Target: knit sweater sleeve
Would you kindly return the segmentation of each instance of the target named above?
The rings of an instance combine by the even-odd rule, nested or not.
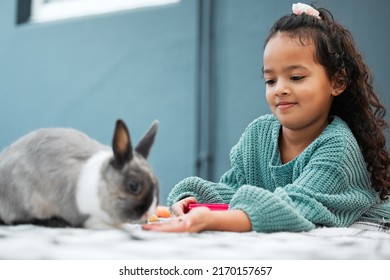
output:
[[[222,176],[220,182],[216,183],[208,181],[198,177],[189,177],[184,179],[174,186],[168,196],[168,206],[172,206],[176,202],[186,197],[195,197],[199,203],[229,203],[239,186],[235,174],[234,169],[232,168]]]

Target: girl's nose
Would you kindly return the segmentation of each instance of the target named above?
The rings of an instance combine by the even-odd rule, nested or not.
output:
[[[280,80],[278,80],[275,85],[274,88],[274,94],[278,96],[280,96],[287,95],[291,93],[291,91],[287,84],[284,82]]]

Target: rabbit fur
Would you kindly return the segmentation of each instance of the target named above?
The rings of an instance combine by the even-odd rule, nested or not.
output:
[[[49,128],[36,130],[19,139],[3,151],[0,155],[0,224],[35,224],[49,226],[63,226],[97,228],[119,227],[125,223],[137,221],[144,221],[153,214],[158,203],[159,191],[158,182],[146,160],[155,137],[159,122],[154,122],[137,146],[133,149],[128,130],[123,120],[117,120],[111,147],[103,145],[81,132],[70,128]]]

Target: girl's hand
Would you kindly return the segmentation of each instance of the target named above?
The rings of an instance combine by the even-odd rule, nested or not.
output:
[[[192,197],[187,197],[177,202],[171,207],[172,213],[175,216],[180,216],[188,212],[189,210],[189,205],[197,202],[196,198]]]
[[[198,207],[193,209],[186,214],[180,216],[174,217],[168,222],[151,224],[145,224],[141,227],[146,230],[169,232],[199,232],[208,230],[223,231],[245,232],[251,230],[251,223],[246,213],[241,210],[215,211],[212,211],[206,207]]]
[[[199,207],[188,212],[190,213],[179,216],[173,217],[170,221],[161,223],[145,224],[141,227],[145,230],[149,230],[168,232],[199,232],[205,230],[208,222],[208,218],[211,212],[211,210],[205,207]]]

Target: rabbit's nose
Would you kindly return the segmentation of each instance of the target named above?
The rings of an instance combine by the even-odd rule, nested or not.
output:
[[[140,193],[141,189],[141,184],[138,182],[134,181],[130,181],[127,186],[127,190],[132,194],[136,195]]]

